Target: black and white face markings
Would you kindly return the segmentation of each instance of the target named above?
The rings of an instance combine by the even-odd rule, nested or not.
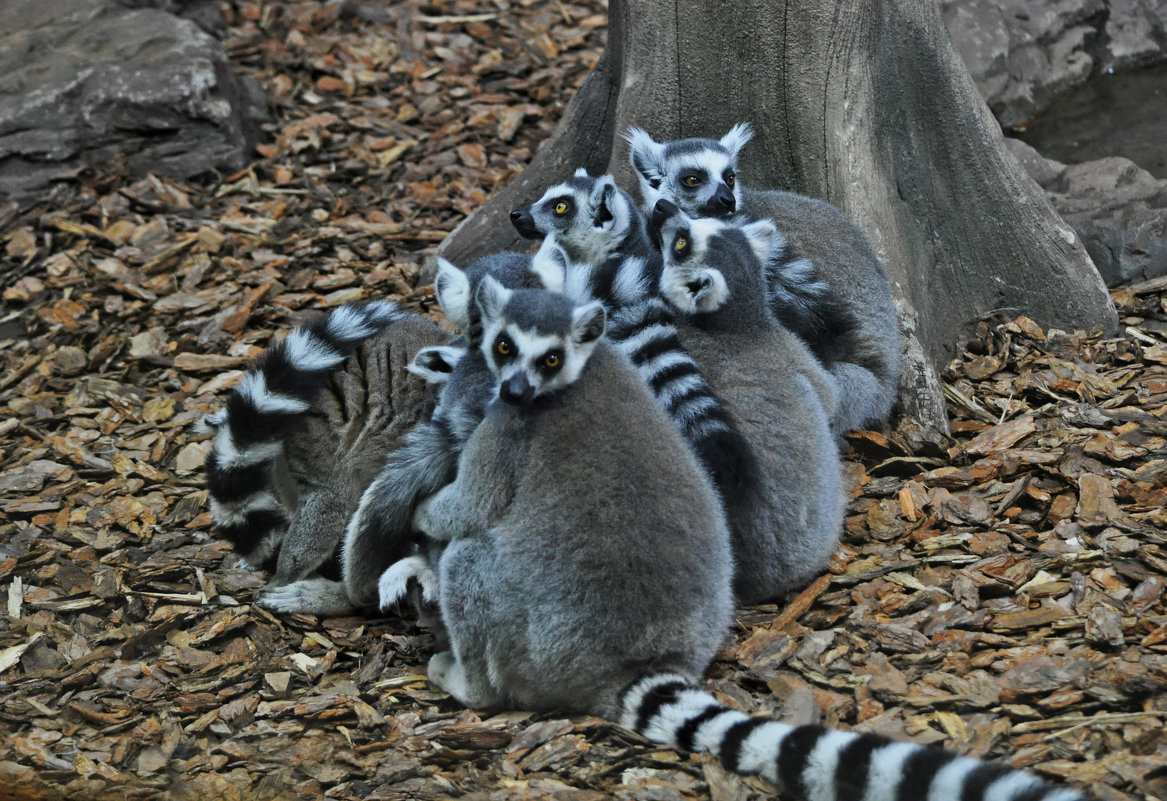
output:
[[[565,295],[541,290],[508,290],[488,275],[479,286],[477,300],[483,324],[481,351],[496,379],[497,397],[508,404],[528,406],[537,399],[553,394],[575,383],[605,328],[606,316],[602,305],[596,301],[576,307]]]
[[[720,139],[691,138],[662,143],[656,142],[643,128],[630,128],[624,135],[630,145],[630,157],[639,179],[644,208],[651,208],[662,198],[670,200],[691,216],[727,218],[735,213],[741,201],[741,195],[736,176],[736,160],[742,148],[754,135],[748,123],[738,123]]]
[[[748,285],[762,297],[764,290],[762,271],[770,257],[776,233],[773,223],[768,220],[737,224],[714,218],[692,218],[667,200],[661,200],[655,205],[650,230],[660,247],[663,261],[660,286],[662,295],[679,311],[688,315],[714,313],[730,299],[734,283],[740,287]],[[748,247],[756,259],[758,276],[725,275],[724,266],[741,264],[742,260],[726,252]],[[737,239],[739,232],[744,241]]]
[[[755,469],[750,449],[741,437],[727,411],[680,340],[672,310],[659,294],[661,257],[649,239],[644,218],[626,193],[616,189],[610,201],[617,220],[626,215],[629,221],[626,229],[613,227],[608,244],[594,249],[607,257],[598,263],[573,261],[565,250],[587,237],[598,238],[586,220],[546,236],[531,268],[542,276],[545,288],[559,290],[578,303],[599,299],[608,311],[607,339],[628,358],[708,472],[727,506],[732,506],[753,490]],[[594,185],[612,183],[610,175],[588,180],[594,184],[585,193],[594,195]],[[582,171],[576,177],[577,184],[586,179]]]
[[[554,237],[571,261],[598,265],[611,256],[624,240],[634,222],[635,208],[626,194],[619,190],[611,176],[590,177],[584,168],[579,168],[569,181],[550,187],[537,202],[511,211],[511,221],[521,236],[530,239]]]

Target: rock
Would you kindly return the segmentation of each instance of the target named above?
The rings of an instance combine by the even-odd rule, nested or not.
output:
[[[220,0],[120,0],[120,4],[128,8],[155,8],[192,21],[209,34],[219,37],[226,31],[226,20],[220,6]]]
[[[81,168],[124,156],[135,173],[154,171],[181,179],[213,171],[235,171],[249,162],[259,122],[266,113],[262,93],[253,82],[235,76],[221,43],[194,23],[157,8],[129,8],[115,0],[6,0],[0,20],[0,196],[24,201],[46,193],[53,180],[72,176]],[[194,8],[202,3],[157,0],[149,5],[181,5]]]
[[[946,0],[941,0],[943,16],[953,41],[983,96],[1004,127],[1015,128],[1033,119],[1059,94],[1080,84],[1093,74],[1167,60],[1167,0]]]
[[[1046,159],[1025,143],[1006,138],[1007,147],[1046,192],[1053,206],[1079,235],[1105,282],[1110,286],[1135,280],[1147,279],[1167,274],[1167,180],[1158,180],[1126,158],[1112,157],[1070,166]]]

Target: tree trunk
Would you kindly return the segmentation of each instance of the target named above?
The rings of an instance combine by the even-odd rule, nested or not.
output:
[[[886,267],[900,317],[905,358],[900,395],[902,410],[935,429],[947,430],[937,369],[954,355],[957,341],[976,321],[990,315],[1028,315],[1043,326],[1115,332],[1118,322],[1109,295],[1080,241],[1004,147],[1001,133],[950,41],[933,0],[805,0],[797,5],[769,0],[680,0],[666,5],[643,0],[610,0],[608,49],[569,106],[560,125],[523,174],[464,222],[442,245],[444,256],[462,262],[495,249],[521,246],[505,216],[582,165],[594,174],[610,170],[627,189],[636,185],[621,132],[635,124],[658,139],[723,135],[734,122],[750,121],[758,134],[739,160],[739,174],[746,187],[790,189],[834,203],[862,227]]]

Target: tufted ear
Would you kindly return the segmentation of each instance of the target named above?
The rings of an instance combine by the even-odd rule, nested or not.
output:
[[[653,188],[658,188],[664,176],[664,145],[655,141],[646,131],[638,127],[632,127],[625,132],[624,137],[630,144],[630,158],[632,165],[639,175]]]
[[[455,366],[468,350],[464,347],[453,345],[425,347],[417,353],[412,361],[406,368],[410,372],[433,384],[442,384],[448,381]]]
[[[593,301],[587,304],[575,308],[572,317],[572,334],[573,340],[578,346],[594,342],[602,336],[606,328],[606,315],[603,305],[598,301]]]
[[[613,178],[609,175],[605,175],[597,180],[591,191],[589,199],[589,204],[592,211],[593,225],[598,228],[614,219],[613,203],[616,193],[616,186]]]
[[[742,231],[755,255],[763,265],[769,261],[777,231],[772,221],[768,219],[761,219],[742,226]]]
[[[483,321],[494,320],[501,316],[502,312],[513,293],[490,275],[485,275],[479,285],[476,294],[476,302]]]
[[[459,329],[465,331],[469,324],[470,312],[470,287],[468,278],[465,272],[445,259],[438,256],[437,262],[438,270],[434,283],[435,294],[439,304],[449,320]]]
[[[586,168],[581,166],[576,169],[572,177],[581,178],[585,178],[589,177],[588,173]]]
[[[733,126],[718,142],[727,150],[730,155],[731,160],[736,161],[737,157],[741,150],[752,138],[754,134],[752,127],[748,122],[742,122]]]

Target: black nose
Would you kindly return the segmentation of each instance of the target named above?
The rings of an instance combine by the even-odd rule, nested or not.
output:
[[[726,217],[732,215],[736,208],[736,200],[731,190],[725,184],[721,184],[715,193],[699,210],[702,216],[711,217]]]
[[[680,212],[679,208],[669,201],[662,198],[654,205],[649,224],[649,232],[658,250],[662,248],[661,229],[667,220]]]
[[[535,223],[534,218],[527,207],[516,209],[510,213],[510,220],[517,231],[523,238],[530,239],[538,239],[543,236],[538,230]]]
[[[510,405],[528,405],[533,399],[534,389],[524,375],[520,375],[503,382],[499,389],[499,395],[501,400]]]

